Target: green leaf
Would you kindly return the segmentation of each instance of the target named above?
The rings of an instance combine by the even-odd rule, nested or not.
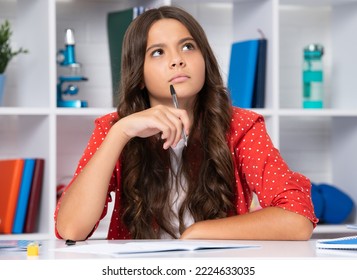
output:
[[[8,20],[5,20],[3,24],[0,25],[0,74],[4,73],[8,64],[14,56],[16,56],[22,53],[28,53],[28,50],[21,48],[17,50],[12,50],[10,43],[10,41],[12,34],[11,28],[10,24]]]

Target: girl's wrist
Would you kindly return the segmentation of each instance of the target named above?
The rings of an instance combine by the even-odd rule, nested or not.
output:
[[[120,120],[116,123],[115,123],[111,130],[114,130],[117,140],[118,138],[122,144],[123,142],[123,146],[124,146],[130,141],[131,137],[124,131],[122,126]]]

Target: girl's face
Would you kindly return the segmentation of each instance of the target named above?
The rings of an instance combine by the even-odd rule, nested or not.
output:
[[[155,22],[149,30],[144,65],[144,85],[148,90],[151,106],[162,104],[169,106],[173,106],[170,90],[170,83],[174,86],[179,100],[180,108],[190,110],[197,94],[203,87],[205,79],[205,62],[202,54],[192,36],[184,25],[178,21],[173,19],[162,19]]]

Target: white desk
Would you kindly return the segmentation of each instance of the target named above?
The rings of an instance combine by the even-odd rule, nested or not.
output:
[[[283,280],[288,279],[292,280],[311,279],[338,279],[347,278],[354,274],[357,263],[357,251],[338,250],[328,251],[316,250],[315,245],[316,240],[304,241],[234,241],[243,245],[258,245],[259,247],[232,249],[217,249],[197,251],[183,251],[122,255],[115,256],[99,254],[92,254],[61,252],[54,250],[66,246],[62,240],[43,240],[38,258],[28,257],[25,251],[20,252],[10,251],[0,251],[0,279],[34,279],[38,280],[57,279],[81,279],[92,280],[110,279],[133,280],[141,279],[170,280],[237,279],[268,279]],[[75,246],[83,244],[111,244],[127,242],[122,241],[91,240],[84,242],[78,242]],[[144,277],[138,278],[138,274],[132,273],[146,273]],[[243,273],[247,272],[255,274],[231,274],[239,272]]]
[[[357,258],[357,251],[325,250],[317,250],[315,247],[315,240],[305,241],[248,241],[238,240],[237,243],[247,245],[257,245],[260,247],[250,248],[228,249],[217,249],[198,251],[191,251],[185,252],[181,251],[173,252],[163,252],[139,254],[126,255],[115,257],[116,258],[193,258],[243,258],[241,259],[258,258],[270,259],[279,258],[305,258],[342,258],[346,257],[351,258]],[[63,240],[42,240],[38,259],[46,260],[65,259],[96,259],[115,258],[107,255],[102,255],[66,252],[59,252],[54,249],[66,247]],[[14,251],[0,250],[0,260],[24,260],[28,259],[26,251]],[[78,242],[75,246],[83,244],[88,244],[123,243],[127,241],[88,240],[90,241]]]

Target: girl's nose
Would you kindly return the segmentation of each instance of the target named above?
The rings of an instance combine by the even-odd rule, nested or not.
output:
[[[183,59],[179,56],[177,56],[177,57],[173,59],[170,66],[172,67],[170,68],[184,67],[185,65],[185,63]]]

